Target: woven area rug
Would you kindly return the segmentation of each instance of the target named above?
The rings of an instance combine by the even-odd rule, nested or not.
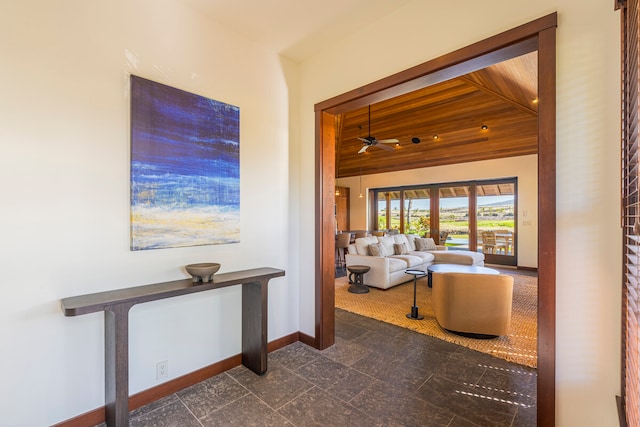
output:
[[[512,275],[514,279],[514,287],[511,331],[509,335],[488,339],[478,339],[463,337],[447,331],[440,327],[435,318],[431,302],[431,290],[427,285],[426,277],[417,280],[417,304],[420,314],[424,316],[423,320],[408,319],[406,315],[413,304],[413,281],[384,290],[370,287],[370,292],[365,294],[354,294],[347,291],[349,285],[346,277],[336,278],[335,307],[389,323],[498,357],[515,363],[537,368],[537,277],[526,273],[522,274],[514,270],[505,270],[500,273]]]

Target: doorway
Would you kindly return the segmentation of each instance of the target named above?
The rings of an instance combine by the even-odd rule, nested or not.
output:
[[[537,415],[538,425],[555,425],[555,304],[556,248],[555,243],[556,227],[555,132],[556,40],[557,14],[554,13],[386,78],[322,102],[315,105],[316,129],[316,273],[315,332],[314,345],[322,350],[334,344],[335,336],[334,280],[335,276],[334,264],[335,143],[335,115],[409,92],[419,86],[425,87],[513,57],[538,50],[538,96],[539,100],[538,139],[538,203],[539,209],[538,228],[539,232],[538,261],[539,288],[538,293],[538,378]]]

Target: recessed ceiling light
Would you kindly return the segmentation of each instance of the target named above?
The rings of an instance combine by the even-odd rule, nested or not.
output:
[[[482,125],[481,128],[483,130],[488,130],[488,126],[486,125]]]
[[[532,100],[533,105],[534,104],[537,104],[538,102],[538,98],[536,98]]]
[[[439,136],[436,134],[433,135],[433,140],[435,140],[439,139]]]
[[[421,142],[421,140],[419,138],[415,137],[411,139],[411,142],[415,144],[417,144]]]

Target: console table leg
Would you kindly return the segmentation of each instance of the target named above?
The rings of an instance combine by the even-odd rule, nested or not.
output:
[[[267,314],[268,310],[267,299],[267,282],[253,282],[242,284],[242,364],[260,376],[267,372]]]
[[[134,304],[120,304],[105,308],[105,409],[106,423],[108,427],[129,427],[128,394],[128,311]]]

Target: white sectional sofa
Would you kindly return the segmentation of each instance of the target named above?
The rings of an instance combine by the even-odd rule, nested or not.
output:
[[[434,245],[432,239],[423,239],[418,243],[419,236],[408,234],[398,234],[393,236],[357,238],[354,244],[350,245],[346,257],[346,263],[347,267],[354,265],[370,266],[370,271],[364,275],[364,283],[369,286],[386,289],[408,281],[413,280],[413,276],[405,273],[405,269],[412,268],[426,270],[429,265],[440,263],[484,266],[484,254],[471,251],[446,250],[446,247]],[[425,242],[429,246],[429,250],[424,250]],[[416,250],[416,242],[419,246],[422,250]]]

